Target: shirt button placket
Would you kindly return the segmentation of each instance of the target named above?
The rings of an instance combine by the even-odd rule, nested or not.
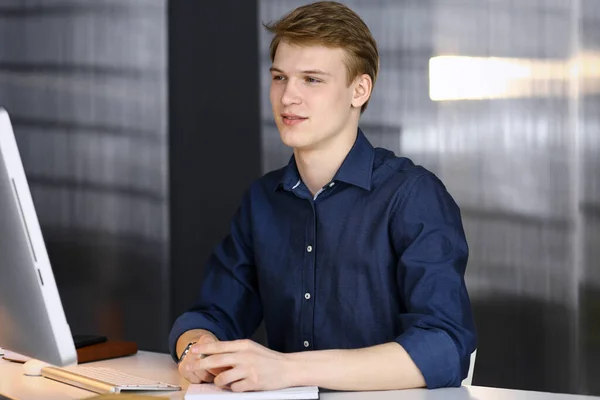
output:
[[[316,217],[317,215],[314,202],[311,202],[312,210],[312,219],[307,227],[307,235],[305,244],[306,266],[303,272],[303,293],[304,299],[301,308],[303,325],[301,331],[302,349],[309,350],[314,348],[314,328],[313,324],[314,316],[314,301],[308,301],[312,297],[311,293],[314,293],[315,288],[316,250],[315,246],[316,236]]]

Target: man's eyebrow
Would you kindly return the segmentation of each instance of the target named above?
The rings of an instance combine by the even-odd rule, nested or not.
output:
[[[298,71],[303,74],[318,75],[330,76],[331,74],[321,70],[314,69],[312,70],[308,70]],[[270,72],[284,73],[285,72],[276,67],[272,67],[268,70],[270,70]]]
[[[328,76],[332,74],[329,73],[321,70],[305,70],[300,72],[304,74],[317,75],[324,75]]]

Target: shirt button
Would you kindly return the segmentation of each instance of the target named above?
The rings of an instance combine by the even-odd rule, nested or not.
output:
[[[306,293],[304,297],[305,297],[306,300],[309,300],[311,296],[310,293]]]
[[[313,249],[311,245],[310,245],[308,246],[307,246],[306,250],[308,251],[306,252],[310,252],[308,253],[312,252]]]
[[[308,341],[304,341],[304,346],[305,348],[309,347],[309,342]]]

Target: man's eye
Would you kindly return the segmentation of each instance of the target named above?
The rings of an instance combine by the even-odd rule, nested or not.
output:
[[[281,81],[285,79],[284,77],[280,75],[275,75],[277,76],[273,76],[273,80],[276,81]]]
[[[311,83],[317,83],[321,82],[321,80],[311,77],[307,77],[305,78],[306,82]]]

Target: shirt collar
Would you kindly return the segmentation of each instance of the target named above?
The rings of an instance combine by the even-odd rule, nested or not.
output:
[[[375,150],[359,127],[356,140],[353,146],[335,175],[332,181],[339,181],[360,187],[366,190],[371,190],[371,182]],[[288,164],[284,169],[281,179],[277,184],[276,188],[282,187],[286,190],[291,190],[299,182],[300,178],[294,156],[292,155]]]
[[[375,151],[371,144],[365,136],[359,127],[357,138],[353,146],[339,169],[335,175],[332,181],[340,181],[360,187],[366,190],[371,190],[371,181]]]

